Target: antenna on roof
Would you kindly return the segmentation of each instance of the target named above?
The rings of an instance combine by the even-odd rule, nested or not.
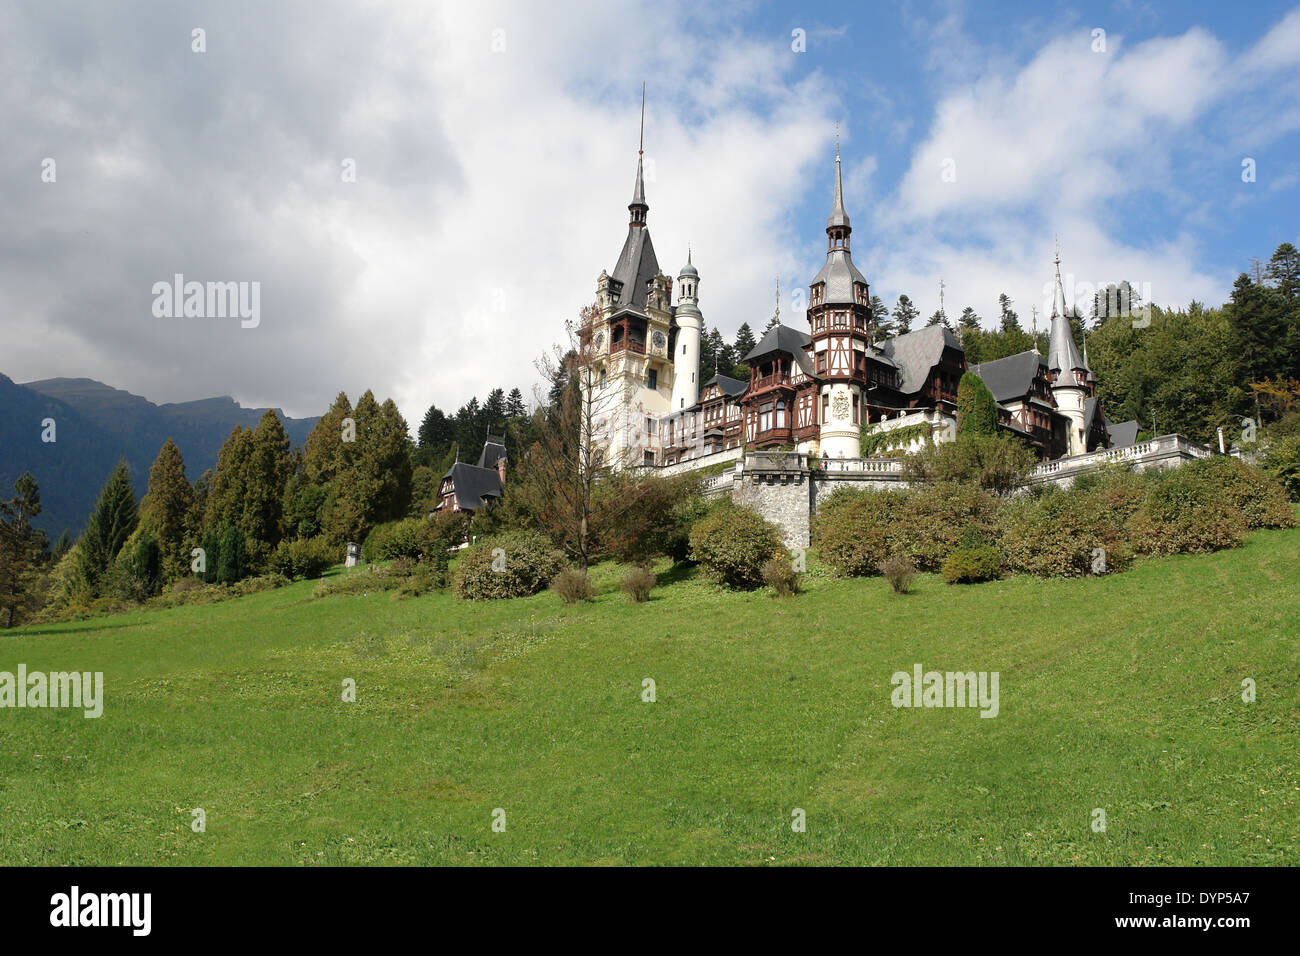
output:
[[[775,303],[775,307],[774,320],[776,325],[780,325],[780,293],[779,274],[776,278]]]
[[[1033,349],[1036,354],[1041,354],[1039,352],[1037,338],[1037,308],[1035,304],[1032,308]]]
[[[941,277],[939,281],[940,314],[942,323],[946,326],[947,319],[944,304],[944,282]]]

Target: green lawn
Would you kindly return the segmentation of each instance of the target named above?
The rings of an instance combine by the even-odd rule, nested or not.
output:
[[[602,568],[596,603],[565,609],[554,595],[475,605],[444,594],[400,601],[387,594],[311,600],[312,582],[215,605],[142,613],[7,633],[0,638],[0,670],[103,670],[107,687],[101,719],[61,710],[0,710],[0,864],[569,864],[1293,864],[1300,860],[1300,530],[1257,533],[1237,552],[1150,561],[1116,577],[1052,583],[1025,578],[958,588],[924,575],[911,596],[894,596],[882,580],[810,580],[804,595],[782,603],[764,594],[729,594],[679,573],[644,606],[632,606],[616,588],[616,568]],[[927,669],[1000,672],[1000,716],[983,720],[976,709],[894,709],[889,678],[919,662]],[[357,680],[358,702],[341,701],[343,679]],[[205,809],[207,832],[191,831],[192,808]],[[1242,678],[1256,680],[1258,700],[1242,702]],[[791,831],[793,809],[806,810],[807,832]],[[657,702],[641,701],[645,677],[657,682]],[[1106,832],[1092,831],[1094,807],[1106,810]],[[505,832],[492,831],[493,809],[505,810]]]

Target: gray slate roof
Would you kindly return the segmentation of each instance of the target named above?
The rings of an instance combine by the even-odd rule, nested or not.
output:
[[[701,390],[710,386],[716,384],[725,396],[734,397],[744,393],[748,387],[749,383],[723,375],[717,374],[704,383]]]
[[[455,499],[458,507],[464,511],[477,511],[484,506],[486,498],[499,498],[502,494],[500,476],[495,468],[485,468],[457,461],[443,477],[452,479]]]
[[[488,435],[476,467],[495,469],[499,460],[508,457],[503,438],[496,436]]]
[[[1135,419],[1118,423],[1108,423],[1108,430],[1111,441],[1111,447],[1123,447],[1131,445],[1136,442],[1139,424]]]
[[[932,368],[939,364],[944,348],[951,347],[960,351],[961,347],[953,332],[942,325],[934,325],[893,337],[882,342],[880,348],[899,368],[902,378],[900,391],[906,394],[919,391]]]
[[[1042,355],[1032,350],[1024,352],[993,361],[970,366],[970,370],[979,376],[999,403],[1024,398],[1028,395],[1032,381],[1043,361]]]
[[[820,282],[825,282],[823,301],[828,304],[852,304],[857,301],[853,289],[854,282],[866,283],[866,279],[853,263],[848,249],[830,249],[825,263],[809,285],[815,285]]]
[[[779,323],[767,332],[759,342],[741,361],[749,365],[751,359],[761,357],[779,351],[792,355],[805,375],[811,378],[821,378],[814,371],[806,350],[811,341],[810,334]]]

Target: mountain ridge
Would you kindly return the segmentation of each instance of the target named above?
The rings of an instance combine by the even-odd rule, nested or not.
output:
[[[147,489],[148,471],[163,443],[169,438],[177,444],[185,461],[187,478],[192,481],[215,464],[219,449],[236,426],[254,427],[267,410],[276,412],[293,444],[300,446],[319,417],[291,419],[281,408],[245,408],[229,395],[162,404],[94,379],[59,377],[18,384],[0,372],[0,457],[0,498],[11,497],[14,481],[25,471],[31,471],[41,490],[43,511],[35,523],[53,539],[66,530],[73,536],[79,533],[110,471],[125,457],[138,495]],[[41,440],[48,418],[55,420],[54,442]]]

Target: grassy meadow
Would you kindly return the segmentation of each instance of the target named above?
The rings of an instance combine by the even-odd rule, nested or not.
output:
[[[1123,575],[1061,582],[1022,577],[962,588],[922,574],[911,595],[895,596],[883,580],[807,576],[805,594],[790,600],[725,592],[680,569],[660,568],[661,586],[639,607],[618,590],[618,567],[597,566],[595,602],[566,608],[554,594],[490,603],[462,602],[445,593],[397,601],[390,593],[312,599],[313,581],[221,603],[32,627],[0,635],[0,669],[104,671],[104,716],[91,720],[72,710],[0,710],[0,863],[50,865],[628,864],[1297,865],[1300,844],[1300,529],[1256,532],[1239,551],[1145,561]],[[984,720],[976,709],[895,709],[890,702],[892,673],[924,669],[1000,672],[1000,715]],[[1242,679],[1256,681],[1258,700],[1242,701]],[[192,809],[205,810],[206,832],[191,830]],[[342,701],[344,679],[356,680],[357,702]],[[794,808],[806,811],[806,832],[791,829]],[[642,701],[643,679],[655,680],[657,700]],[[1094,808],[1105,810],[1106,831],[1093,831]],[[495,809],[504,810],[504,832],[492,829]]]

